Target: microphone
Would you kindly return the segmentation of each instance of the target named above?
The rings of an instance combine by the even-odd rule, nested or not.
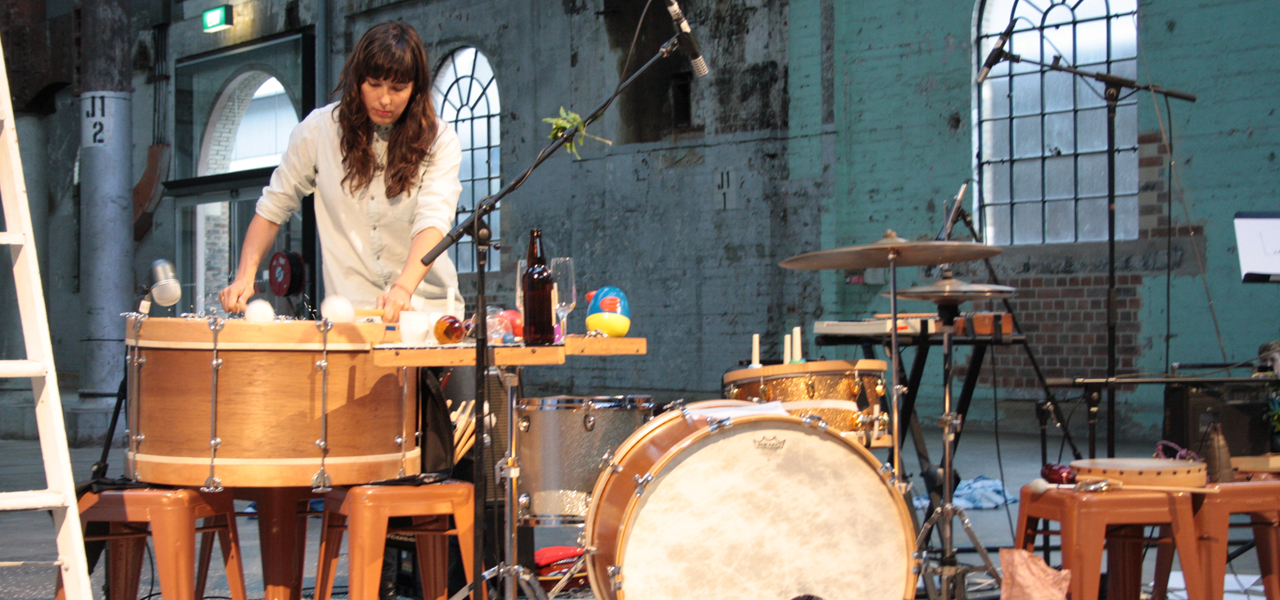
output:
[[[148,314],[153,301],[161,306],[166,307],[173,306],[181,299],[181,285],[176,275],[175,267],[170,261],[163,259],[158,259],[150,266],[150,286],[147,294],[140,304],[139,313]]]
[[[704,77],[709,73],[709,69],[691,32],[691,28],[681,12],[676,0],[666,0],[667,9],[673,20],[678,36],[678,45],[682,47],[689,58],[696,77]]]
[[[986,59],[977,79],[977,83],[981,85],[988,76],[993,67],[1001,61],[1003,54],[1003,49],[1005,45],[1011,37],[1016,22],[1016,18],[1011,20],[1005,31],[1000,35],[996,44]]]

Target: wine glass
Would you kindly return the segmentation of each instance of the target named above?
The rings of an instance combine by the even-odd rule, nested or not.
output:
[[[572,312],[576,304],[576,290],[573,259],[568,257],[557,257],[551,259],[550,268],[555,287],[554,296],[555,309],[560,327],[558,341],[562,340],[567,331],[567,315]]]

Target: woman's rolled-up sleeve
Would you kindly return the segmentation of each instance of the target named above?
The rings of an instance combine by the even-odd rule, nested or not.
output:
[[[460,142],[450,123],[439,122],[440,132],[423,171],[410,239],[427,228],[436,228],[442,235],[451,230],[456,213],[459,196],[462,188],[459,178],[459,171],[461,159]]]
[[[257,214],[277,224],[283,223],[301,207],[301,200],[315,190],[318,136],[321,129],[319,121],[324,115],[333,113],[314,111],[292,131],[288,146],[256,206]]]

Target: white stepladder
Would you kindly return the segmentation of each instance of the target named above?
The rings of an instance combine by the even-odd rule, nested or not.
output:
[[[92,594],[61,403],[25,185],[19,151],[7,70],[0,57],[0,201],[3,205],[5,231],[0,232],[0,245],[9,247],[26,353],[25,360],[0,360],[0,378],[30,378],[34,397],[37,426],[48,489],[0,493],[0,511],[52,511],[58,557],[55,562],[0,563],[0,567],[23,566],[58,566],[67,600],[92,600]]]

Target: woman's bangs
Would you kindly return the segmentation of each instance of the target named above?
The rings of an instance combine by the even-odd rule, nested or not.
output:
[[[372,52],[366,69],[365,78],[377,79],[397,83],[413,83],[416,78],[416,69],[412,55],[408,48],[397,44]]]

